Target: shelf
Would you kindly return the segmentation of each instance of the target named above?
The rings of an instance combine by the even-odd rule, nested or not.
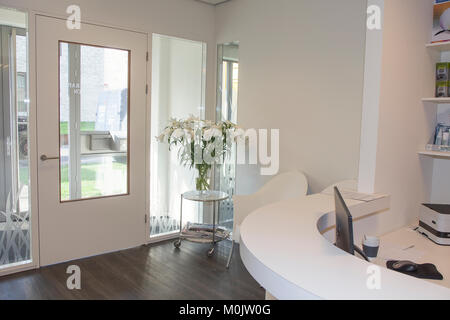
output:
[[[424,150],[420,151],[419,150],[418,154],[431,157],[438,158],[445,158],[450,159],[450,152],[437,151],[433,151]]]
[[[446,41],[448,42],[443,42],[427,44],[426,47],[427,48],[434,51],[439,52],[450,51],[450,41]]]
[[[200,243],[213,243],[213,239],[212,234],[207,236],[203,236],[190,234],[181,233],[180,238],[191,242]],[[215,243],[216,243],[229,239],[230,235],[229,231],[225,234],[216,234],[215,237]]]
[[[446,98],[448,97],[444,98],[424,98],[423,97],[422,102],[438,104],[450,104],[450,98]]]

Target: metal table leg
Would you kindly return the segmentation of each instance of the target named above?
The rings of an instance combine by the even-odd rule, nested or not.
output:
[[[213,237],[212,242],[211,249],[207,252],[208,256],[212,256],[215,250],[215,246],[216,242],[215,243],[216,229],[216,202],[214,201],[212,202],[213,206]]]
[[[232,244],[229,255],[226,267],[228,269],[230,265],[233,253],[234,245],[234,240],[232,240]]]
[[[182,221],[183,203],[183,195],[181,195],[180,204],[180,224],[179,239],[174,242],[174,246],[177,248],[179,248],[181,246],[181,242],[182,236],[181,238],[182,232]]]

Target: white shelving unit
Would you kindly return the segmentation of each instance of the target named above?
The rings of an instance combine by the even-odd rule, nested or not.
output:
[[[426,44],[426,48],[429,50],[433,57],[434,62],[439,62],[443,60],[443,54],[450,53],[450,41],[448,42],[434,43],[430,44]],[[450,152],[440,151],[425,150],[425,148],[418,151],[418,155],[426,156],[438,159],[450,159]],[[450,97],[429,97],[427,98],[423,98],[422,101],[425,105],[435,105],[437,106],[445,104],[450,104]]]
[[[450,152],[436,151],[434,151],[422,150],[418,152],[419,155],[430,156],[428,157],[439,158],[445,158],[450,159]]]
[[[423,97],[422,102],[426,103],[441,104],[450,104],[450,98],[424,98]]]
[[[441,43],[437,43],[427,44],[426,47],[430,50],[432,50],[436,52],[441,52],[450,51],[450,42],[439,42]]]

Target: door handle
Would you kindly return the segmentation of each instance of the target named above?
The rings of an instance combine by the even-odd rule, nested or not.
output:
[[[58,157],[48,157],[48,156],[44,154],[45,155],[41,155],[40,160],[43,161],[54,160],[58,160],[60,159],[59,155]]]

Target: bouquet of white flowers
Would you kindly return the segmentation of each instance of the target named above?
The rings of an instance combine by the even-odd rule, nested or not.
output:
[[[191,116],[187,119],[183,120],[171,119],[168,125],[157,138],[158,142],[168,143],[170,151],[174,146],[179,148],[178,155],[181,164],[190,168],[195,168],[198,172],[198,176],[196,179],[196,190],[210,190],[209,177],[211,169],[214,164],[221,164],[226,157],[230,155],[232,146],[239,138],[243,138],[245,134],[244,130],[240,128],[235,124],[228,121],[216,123]]]

